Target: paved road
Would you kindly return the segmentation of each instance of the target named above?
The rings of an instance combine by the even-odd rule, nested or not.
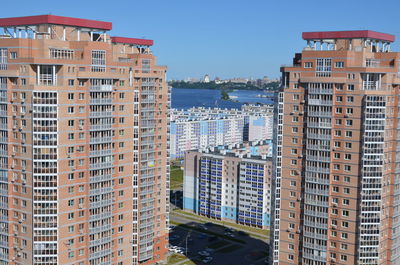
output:
[[[215,259],[207,264],[229,265],[244,264],[248,265],[255,264],[259,265],[264,264],[265,257],[264,253],[268,251],[268,245],[265,241],[247,236],[241,236],[234,232],[236,238],[244,241],[244,244],[229,240],[225,240],[227,243],[223,246],[218,248],[210,255]],[[172,245],[176,245],[186,247],[186,236],[191,233],[190,238],[187,243],[189,254],[186,256],[197,264],[202,264],[201,259],[197,253],[202,250],[204,250],[209,246],[218,242],[223,241],[220,237],[211,241],[210,237],[206,234],[177,225],[171,232],[171,236],[176,235],[180,237],[171,242]],[[171,215],[170,220],[188,225],[199,226],[200,222],[194,221],[181,216]],[[207,226],[207,232],[211,231],[215,233],[223,234],[225,227],[215,224],[211,226]],[[237,246],[237,249],[231,252],[226,252],[222,250],[230,246]]]

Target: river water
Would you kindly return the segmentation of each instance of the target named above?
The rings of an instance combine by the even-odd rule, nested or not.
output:
[[[229,101],[221,100],[221,95],[219,90],[207,89],[194,89],[176,88],[172,88],[171,102],[172,108],[183,109],[187,109],[193,107],[207,107],[230,108],[235,108],[239,109],[244,103],[254,103],[273,104],[273,100],[270,98],[262,98],[256,96],[258,95],[273,95],[273,93],[269,93],[261,91],[249,90],[236,90],[228,94],[233,101]]]

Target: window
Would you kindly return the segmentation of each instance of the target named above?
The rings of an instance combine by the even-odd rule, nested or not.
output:
[[[353,108],[347,108],[346,110],[346,114],[353,114]]]
[[[290,186],[296,186],[296,181],[292,181],[294,180],[290,181]]]
[[[352,137],[352,131],[346,131],[345,134],[346,137]]]
[[[344,168],[344,170],[348,172],[351,171],[351,166],[349,165],[345,165]]]
[[[343,199],[343,203],[342,201],[343,205],[349,205],[349,199]]]
[[[312,68],[313,67],[313,63],[311,62],[305,62],[304,64],[304,68]]]
[[[336,109],[336,113],[339,114],[343,113],[342,112],[342,108],[341,107],[337,107]]]
[[[292,127],[292,132],[294,133],[298,133],[298,128],[296,127]]]
[[[348,234],[344,232],[342,232],[341,237],[341,238],[346,239],[348,238]]]
[[[10,52],[10,59],[17,59],[17,56],[18,58],[17,52]]]
[[[70,60],[74,58],[74,51],[69,49],[62,49],[54,48],[50,48],[49,53],[50,51],[50,58],[57,59],[68,59]]]
[[[349,183],[350,181],[350,177],[346,176],[344,178],[344,182],[345,182]]]
[[[22,78],[21,81],[21,86],[26,86],[27,83],[25,78]]]
[[[119,97],[120,99],[124,99],[125,97],[125,93],[121,92],[119,95]]]
[[[68,86],[72,87],[73,85],[74,87],[74,80],[73,79],[69,79],[68,82]]]
[[[92,64],[91,71],[94,72],[105,72],[106,70],[106,66],[105,68],[106,62],[106,51],[102,50],[93,50],[92,53]]]
[[[74,107],[68,107],[68,113],[71,113],[69,114],[74,113]]]
[[[350,189],[348,188],[344,188],[343,191],[345,194],[350,194]]]
[[[8,58],[8,49],[6,48],[0,48],[0,70],[7,70]]]
[[[344,62],[340,61],[339,62],[335,62],[335,68],[344,68]]]
[[[316,64],[316,76],[319,77],[330,77],[331,75],[331,68],[332,60],[329,58],[318,58]]]
[[[342,102],[343,98],[342,96],[336,96],[336,101],[338,102]]]
[[[353,120],[346,120],[346,126],[352,126],[353,124]]]
[[[86,83],[82,80],[79,80],[79,87],[83,87],[85,84]]]
[[[347,210],[343,210],[342,213],[342,215],[348,217],[349,215],[349,211]]]
[[[352,91],[354,91],[354,85],[353,84],[349,84],[348,86],[347,84],[347,90]]]
[[[347,102],[354,102],[354,97],[352,96],[347,96]]]
[[[346,142],[345,145],[345,147],[350,149],[351,147],[352,149],[352,143],[348,142]]]
[[[68,126],[72,127],[73,125],[74,127],[74,120],[68,120]]]
[[[345,160],[351,160],[351,154],[345,154]]]
[[[84,93],[79,93],[79,100],[83,100],[84,98]]]

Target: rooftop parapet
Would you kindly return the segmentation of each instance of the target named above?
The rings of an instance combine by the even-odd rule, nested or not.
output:
[[[335,31],[313,32],[303,32],[301,37],[305,40],[327,40],[332,39],[330,40],[341,39],[367,39],[386,42],[395,42],[395,36],[390,34],[383,33],[369,30],[355,30],[353,31]]]
[[[395,41],[395,36],[390,34],[383,33],[369,30],[356,30],[352,31],[335,31],[313,32],[302,32],[302,38],[307,41],[307,46],[304,50],[333,50],[338,51],[342,50],[353,51],[361,51],[365,49],[374,52],[390,52],[390,44]]]
[[[7,18],[0,18],[0,27],[6,27],[4,28],[13,27],[19,27],[34,26],[46,24],[53,25],[59,25],[75,27],[86,28],[101,30],[105,30],[107,31],[112,29],[112,23],[108,22],[93,20],[77,18],[67,17],[52,15],[38,15],[36,16],[17,17]]]

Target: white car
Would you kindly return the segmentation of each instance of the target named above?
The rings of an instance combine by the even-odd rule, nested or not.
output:
[[[202,256],[210,256],[210,253],[206,251],[199,251],[198,254]]]
[[[213,258],[208,256],[208,257],[205,258],[201,261],[204,263],[208,263],[212,261],[213,259]]]

